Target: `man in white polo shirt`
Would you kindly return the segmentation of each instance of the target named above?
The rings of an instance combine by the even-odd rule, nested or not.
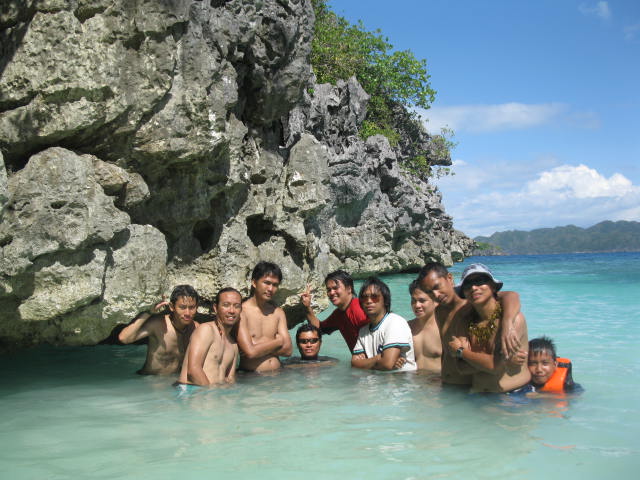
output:
[[[386,284],[376,277],[369,277],[362,285],[359,296],[360,303],[370,323],[360,328],[357,342],[352,353],[352,366],[358,368],[391,371],[416,371],[416,366],[411,329],[404,318],[396,314],[390,312],[391,302],[390,290]]]

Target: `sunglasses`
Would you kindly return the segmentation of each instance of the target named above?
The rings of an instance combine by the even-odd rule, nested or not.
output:
[[[480,286],[489,284],[491,282],[490,278],[489,278],[485,276],[479,276],[464,281],[464,282],[462,286],[463,290],[468,289],[475,286]]]
[[[320,339],[318,338],[308,338],[306,339],[300,339],[299,338],[298,343],[302,344],[306,344],[309,343],[314,344],[318,343]]]
[[[360,295],[360,299],[364,301],[368,299],[375,303],[379,302],[381,298],[381,294],[377,293],[372,293],[374,294],[364,294]]]

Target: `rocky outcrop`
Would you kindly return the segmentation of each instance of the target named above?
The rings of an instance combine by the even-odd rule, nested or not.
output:
[[[247,292],[249,271],[258,259],[273,260],[283,268],[284,278],[279,298],[286,305],[297,303],[297,294],[308,281],[319,288],[325,273],[342,266],[358,276],[415,269],[429,258],[450,262],[466,253],[473,242],[454,230],[434,186],[405,176],[398,165],[402,150],[391,148],[383,136],[361,141],[357,132],[366,114],[367,95],[353,78],[335,86],[314,84],[308,60],[313,23],[311,3],[301,0],[238,1],[50,0],[7,1],[0,8],[0,152],[0,340],[6,344],[54,343],[91,344],[103,339],[115,325],[126,321],[177,283],[191,283],[209,300],[221,286],[233,285]],[[288,308],[290,324],[297,321],[295,308]]]
[[[138,306],[153,302],[161,290],[165,288],[167,251],[165,238],[155,227],[131,224],[128,214],[116,207],[115,198],[106,194],[119,192],[125,203],[135,196],[126,194],[137,189],[136,183],[129,187],[130,174],[116,166],[107,164],[89,155],[80,156],[61,148],[53,147],[31,157],[26,166],[10,177],[8,184],[8,201],[5,206],[0,231],[2,254],[0,258],[0,308],[2,312],[2,334],[6,339],[37,338],[43,336],[49,341],[74,344],[100,340],[108,335],[114,324],[126,321],[137,312]],[[105,182],[105,173],[112,173]]]

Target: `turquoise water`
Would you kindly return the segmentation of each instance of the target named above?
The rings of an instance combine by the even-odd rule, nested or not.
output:
[[[348,353],[339,333],[325,337],[322,353],[341,359],[334,367],[293,369],[271,376],[241,376],[236,386],[179,397],[170,385],[174,379],[138,376],[132,373],[143,363],[145,347],[45,348],[0,357],[0,465],[5,479],[128,478],[158,479],[243,478],[281,479],[349,477],[375,479],[478,478],[539,478],[545,475],[570,479],[598,479],[620,474],[634,475],[640,464],[640,401],[638,352],[640,327],[640,254],[567,255],[472,258],[452,268],[459,275],[465,265],[479,259],[490,266],[506,288],[520,292],[531,338],[545,333],[556,339],[560,354],[573,359],[575,379],[587,389],[582,395],[564,402],[557,399],[516,400],[501,396],[478,396],[445,388],[421,375],[372,373],[350,370]],[[407,288],[412,274],[385,277],[393,292],[393,311],[410,318]]]

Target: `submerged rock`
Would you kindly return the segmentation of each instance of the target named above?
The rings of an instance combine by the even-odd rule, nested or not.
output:
[[[91,344],[107,337],[112,328],[152,304],[176,283],[192,283],[208,301],[221,286],[234,286],[247,294],[251,269],[259,259],[276,261],[285,273],[278,300],[284,303],[292,325],[300,320],[297,294],[309,282],[319,289],[327,272],[343,267],[359,278],[371,273],[413,270],[431,258],[450,263],[469,251],[473,241],[453,229],[435,186],[407,177],[398,165],[404,149],[391,147],[383,136],[362,141],[357,133],[365,117],[368,96],[354,78],[333,85],[315,85],[308,60],[313,27],[311,2],[301,0],[144,2],[127,0],[54,2],[9,0],[0,7],[0,38],[3,53],[0,74],[0,341],[6,346],[38,343]],[[419,140],[428,147],[428,135]]]

